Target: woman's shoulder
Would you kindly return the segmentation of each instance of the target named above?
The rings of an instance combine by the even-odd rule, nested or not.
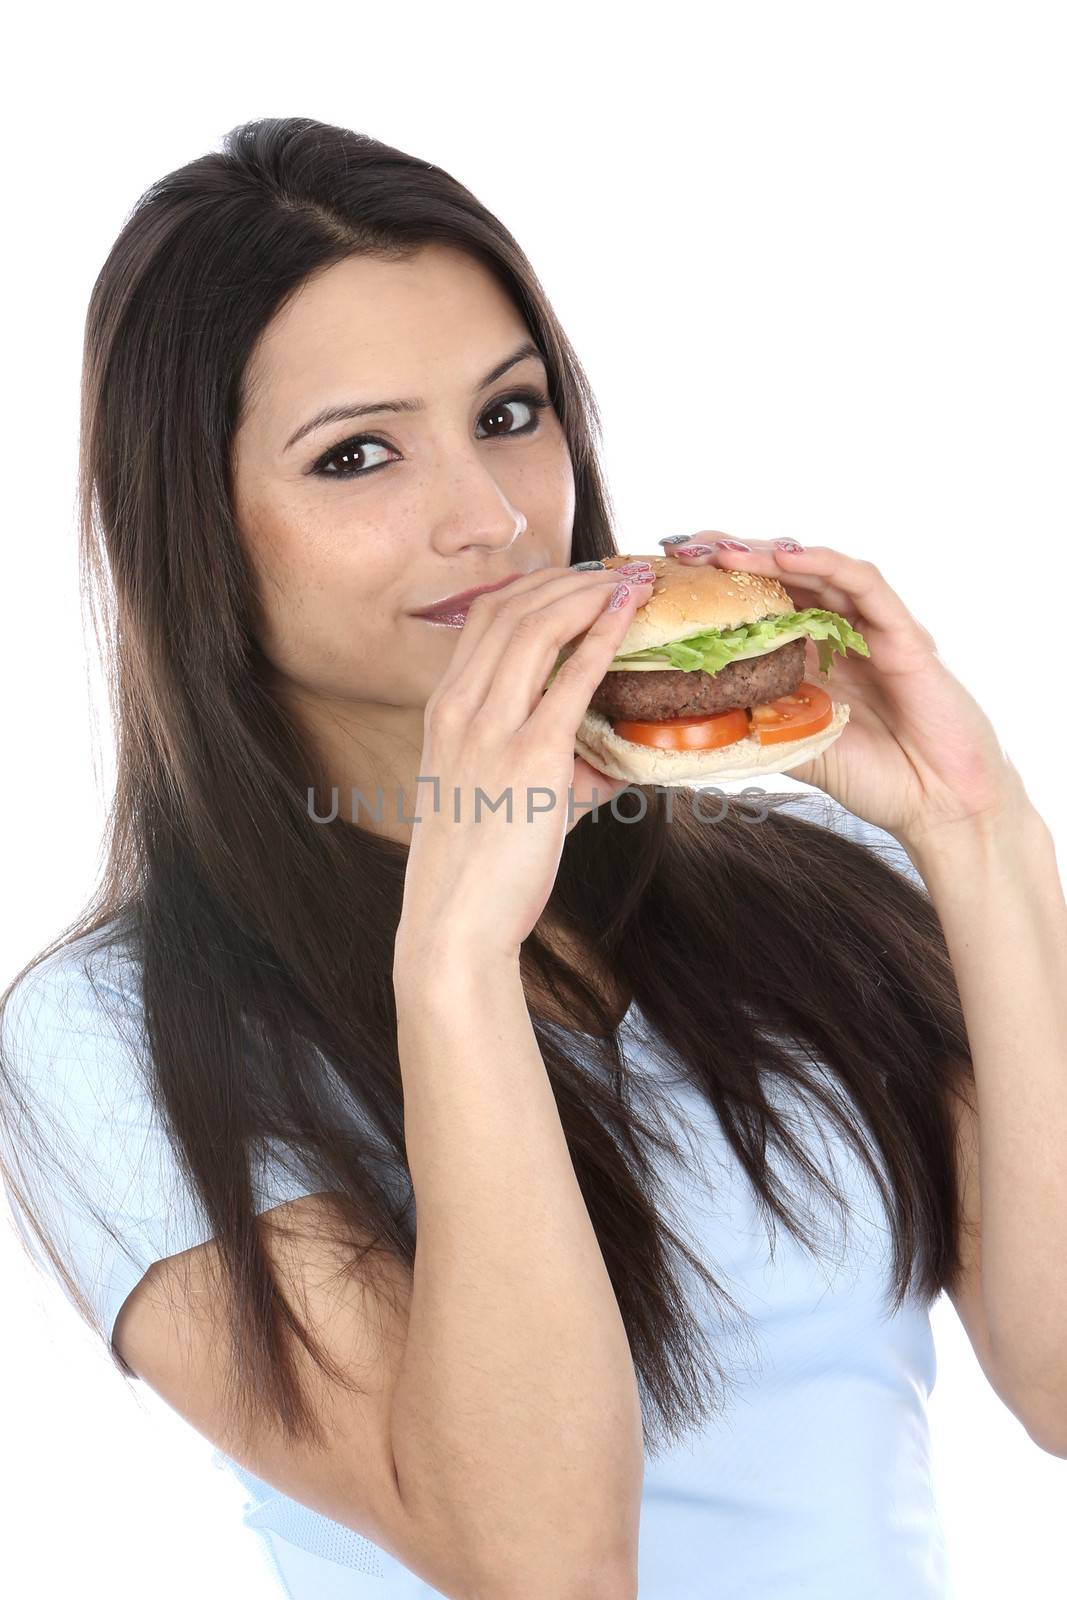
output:
[[[66,939],[30,964],[10,991],[23,998],[30,993],[54,992],[65,986],[76,987],[82,984],[102,984],[121,989],[139,977],[139,962],[136,955],[136,941],[129,916],[116,916],[87,931]]]
[[[0,1029],[5,1069],[34,1077],[38,1085],[44,1065],[56,1068],[69,1056],[64,1045],[74,1038],[95,1041],[99,1046],[120,1039],[127,1045],[139,1037],[142,1014],[141,970],[131,927],[127,918],[116,917],[55,947],[23,970],[6,994],[0,1014]],[[100,1063],[107,1061],[107,1052],[97,1048],[93,1057]]]
[[[774,795],[775,809],[783,808],[787,813],[828,829],[865,847],[921,888],[925,887],[921,876],[901,843],[892,834],[850,811],[832,795],[819,788],[799,788],[780,791]]]

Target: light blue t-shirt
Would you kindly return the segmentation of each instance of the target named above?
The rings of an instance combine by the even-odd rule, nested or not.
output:
[[[742,1309],[741,1321],[724,1320],[683,1261],[680,1271],[729,1377],[726,1411],[697,1435],[646,1461],[639,1538],[639,1594],[649,1600],[944,1600],[952,1595],[947,1557],[932,1481],[926,1402],[937,1372],[927,1305],[914,1298],[890,1315],[891,1234],[877,1189],[861,1161],[811,1104],[774,1081],[769,1089],[851,1206],[847,1219],[772,1146],[768,1157],[823,1236],[814,1258],[778,1223],[773,1240],[714,1112],[699,1093],[669,1076],[656,1054],[655,1039],[634,1004],[621,1025],[620,1042],[632,1067],[657,1081],[682,1162],[661,1159],[670,1225],[688,1241]],[[211,1237],[146,1094],[137,965],[124,948],[90,940],[56,953],[14,991],[4,1023],[5,1057],[28,1087],[60,1166],[22,1160],[17,1167],[109,1339],[122,1303],[151,1263]],[[277,1592],[298,1600],[431,1597],[439,1593],[368,1539],[280,1493],[216,1450],[213,1464],[235,1475],[247,1491],[243,1522],[261,1538],[277,1574]],[[862,841],[920,882],[900,845],[817,791],[799,791],[790,808]],[[256,1175],[258,1211],[312,1190],[312,1185],[277,1162]],[[13,1219],[44,1272],[56,1277],[8,1194]],[[0,1125],[6,1161],[19,1160],[9,1131]],[[89,1213],[76,1185],[86,1187],[105,1222]]]

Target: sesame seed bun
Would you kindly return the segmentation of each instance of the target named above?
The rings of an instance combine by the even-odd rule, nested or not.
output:
[[[648,599],[641,602],[618,650],[619,655],[664,644],[707,629],[724,630],[796,610],[790,595],[778,580],[742,571],[730,571],[708,564],[690,567],[667,556],[621,556],[604,558],[604,567],[611,569],[637,561],[648,561],[657,576]]]

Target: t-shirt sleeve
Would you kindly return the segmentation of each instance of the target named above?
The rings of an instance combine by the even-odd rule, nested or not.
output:
[[[122,949],[96,949],[89,954],[74,945],[56,951],[23,977],[10,993],[0,1025],[4,1077],[0,1083],[0,1138],[5,1162],[109,1344],[121,1305],[152,1263],[210,1239],[213,1232],[179,1163],[149,1093],[139,967]],[[253,1172],[257,1211],[265,1210],[312,1189],[283,1163],[270,1163]],[[75,1296],[36,1235],[8,1181],[3,1184],[14,1224],[33,1259],[84,1316]]]
[[[852,813],[835,798],[824,791],[812,788],[789,793],[788,811],[835,831],[863,845],[925,892],[927,886],[901,843],[889,832]]]

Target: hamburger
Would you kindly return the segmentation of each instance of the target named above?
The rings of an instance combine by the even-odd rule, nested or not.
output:
[[[732,780],[786,771],[819,755],[842,734],[851,709],[806,674],[806,640],[816,643],[820,676],[828,679],[833,653],[870,655],[865,639],[839,614],[813,607],[798,611],[779,580],[707,564],[690,569],[664,556],[618,556],[603,558],[608,570],[635,560],[648,561],[656,576],[596,691],[576,733],[575,751],[596,769],[611,777],[640,784],[685,785],[702,780]],[[548,682],[578,643],[576,639],[561,651]]]

